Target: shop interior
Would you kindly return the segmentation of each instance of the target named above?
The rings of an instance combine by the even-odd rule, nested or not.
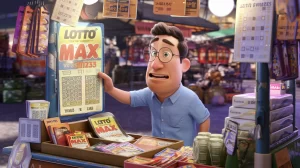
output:
[[[41,167],[132,167],[136,168],[145,167],[177,167],[191,165],[195,167],[247,167],[279,167],[285,164],[289,166],[297,167],[299,155],[299,140],[298,129],[300,125],[298,112],[300,108],[300,78],[299,74],[300,56],[300,32],[299,25],[300,7],[294,7],[294,15],[283,9],[292,5],[278,0],[256,0],[258,4],[271,3],[267,8],[269,13],[262,13],[275,21],[271,24],[263,23],[270,30],[261,29],[260,37],[266,37],[265,33],[270,33],[270,43],[264,43],[265,47],[269,45],[269,61],[260,61],[242,58],[236,41],[248,45],[241,40],[242,31],[238,32],[238,27],[241,22],[238,16],[242,17],[245,11],[252,9],[258,11],[249,0],[249,9],[239,6],[248,5],[240,0],[227,0],[223,2],[215,0],[185,0],[186,4],[194,2],[198,3],[198,17],[179,16],[170,14],[154,14],[155,4],[164,1],[152,0],[129,0],[127,5],[136,2],[136,18],[117,17],[105,16],[105,4],[109,0],[82,0],[82,7],[79,14],[78,22],[93,24],[102,23],[104,27],[98,26],[103,32],[102,44],[102,71],[110,77],[116,87],[126,91],[138,90],[147,87],[145,76],[148,64],[145,56],[146,50],[154,36],[150,32],[151,28],[158,22],[163,22],[169,25],[179,27],[183,33],[188,46],[188,58],[191,63],[190,69],[182,75],[181,84],[195,93],[210,113],[210,128],[208,133],[199,133],[191,147],[183,146],[183,141],[170,139],[158,139],[163,143],[169,144],[162,147],[144,151],[129,156],[106,152],[101,148],[100,152],[95,148],[78,149],[66,144],[61,146],[56,144],[49,133],[42,119],[39,139],[35,142],[29,140],[30,145],[23,148],[27,152],[31,150],[29,161],[24,160],[20,162],[29,165],[44,165]],[[35,100],[44,100],[50,102],[47,118],[59,117],[62,123],[68,123],[69,130],[89,133],[84,136],[90,147],[101,144],[108,145],[120,141],[108,139],[101,139],[93,127],[93,117],[105,117],[113,119],[124,135],[134,139],[126,140],[132,144],[142,141],[144,136],[152,137],[151,112],[148,107],[132,107],[119,102],[103,90],[102,105],[105,110],[95,116],[86,114],[82,115],[66,116],[60,115],[60,101],[64,98],[58,97],[61,85],[52,81],[61,81],[58,76],[60,63],[50,59],[59,56],[58,48],[60,37],[50,38],[54,33],[57,37],[59,28],[54,30],[52,26],[61,22],[50,19],[48,33],[47,54],[31,54],[35,56],[22,55],[14,50],[15,39],[19,6],[26,6],[44,8],[48,10],[50,17],[57,3],[62,0],[11,0],[5,8],[0,6],[0,130],[9,130],[0,135],[0,167],[10,165],[11,153],[15,152],[13,146],[20,134],[22,118],[28,118],[28,102]],[[236,133],[235,142],[232,151],[225,147],[225,140],[231,132]],[[159,160],[155,161],[156,154],[162,151],[167,153],[173,151],[172,156],[166,158],[172,161]],[[197,138],[205,140],[207,152],[201,153],[202,147],[196,146]],[[214,159],[212,148],[216,144],[221,146]],[[288,154],[288,158],[280,163],[276,157]],[[245,99],[246,103],[252,101],[256,103],[239,105],[236,101]],[[231,123],[238,124],[236,132],[229,129]],[[137,164],[143,160],[137,156],[149,159],[147,163]],[[272,111],[277,111],[279,116],[272,118]],[[249,33],[252,26],[245,27]],[[175,150],[181,154],[177,159]],[[285,59],[287,54],[287,62],[281,61]],[[275,86],[280,88],[271,90]],[[244,113],[244,117],[237,113]],[[296,4],[300,2],[291,0]],[[69,152],[59,152],[65,150]],[[261,163],[265,159],[266,163]],[[280,115],[285,112],[284,116]]]

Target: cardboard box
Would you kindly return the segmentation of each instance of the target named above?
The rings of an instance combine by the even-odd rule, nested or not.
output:
[[[42,121],[41,126],[41,142],[51,141],[50,140],[48,136],[46,128],[44,123]],[[30,143],[30,146],[32,151],[36,151],[40,152],[41,150],[41,143]]]
[[[246,119],[249,120],[255,120],[256,109],[238,108],[231,106],[229,109],[229,114],[228,116],[232,118]],[[275,121],[281,119],[285,117],[293,114],[293,106],[291,103],[291,105],[274,110],[270,111],[270,122]]]
[[[233,96],[232,102],[232,106],[242,108],[256,109],[256,97],[255,93],[248,93],[246,94],[242,94]],[[285,95],[270,96],[270,110],[274,110],[282,107],[289,106],[293,101],[293,96],[290,94],[283,94]]]
[[[255,121],[251,120],[238,119],[227,117],[226,116],[224,124],[224,128],[226,128],[227,123],[230,119],[231,120],[235,122],[239,123],[238,130],[248,131],[251,132],[255,127],[256,126]]]
[[[169,166],[168,168],[176,168],[182,166],[188,165],[192,165],[196,167],[197,168],[217,168],[213,166],[211,166],[200,164],[196,164],[184,162],[179,162],[181,161],[177,162]],[[124,164],[124,168],[156,168],[158,167],[147,165],[141,165],[132,163],[125,161]]]
[[[270,137],[270,144],[272,144],[282,139],[287,136],[288,136],[294,132],[293,129],[293,125],[291,125],[289,126],[284,128],[278,131],[271,134]]]
[[[133,156],[129,157],[124,156],[111,154],[92,150],[88,149],[84,149],[72,148],[68,146],[62,146],[54,144],[50,142],[43,142],[42,145],[41,152],[44,153],[52,155],[58,156],[75,159],[87,161],[103,164],[115,166],[123,166],[125,160],[126,160],[132,157]],[[139,154],[137,155],[140,156],[147,157],[151,158],[157,153],[166,148],[170,148],[178,150],[179,149],[183,146],[183,141],[160,138],[156,138],[167,141],[174,142],[173,144],[159,148]],[[107,144],[112,143],[109,141],[93,138],[89,138],[90,145],[93,145],[100,142],[103,142]],[[135,137],[141,137],[143,136],[135,135]]]
[[[62,146],[54,144],[49,141],[41,143],[41,152],[43,153],[69,158],[87,161],[103,164],[115,166],[123,166],[125,160],[129,159],[131,157],[126,157],[124,156],[111,154],[85,149],[72,148],[67,146]],[[167,141],[174,142],[173,144],[159,148],[139,154],[139,156],[148,157],[153,157],[157,153],[165,148],[180,149],[184,144],[182,140],[175,140],[171,139],[159,138],[155,137],[155,138]],[[89,121],[84,120],[77,122],[69,123],[71,131],[78,131],[91,132],[95,137],[95,135],[90,125]],[[111,143],[115,143],[114,141],[102,140],[98,138],[88,138],[91,146],[99,142],[103,142],[107,144]],[[132,142],[145,135],[128,134],[136,139]]]
[[[228,120],[231,120],[236,122],[239,123],[238,129],[241,130],[246,131],[250,131],[250,133],[254,129],[256,125],[254,120],[237,119],[228,117],[225,118],[225,123],[224,128],[226,128],[226,123],[227,125]],[[293,115],[290,115],[281,119],[270,123],[270,133],[276,132],[277,131],[288,126],[293,123]]]
[[[289,115],[289,116],[283,118],[276,121],[270,123],[270,132],[272,133],[277,131],[290,125],[293,124],[293,115]]]

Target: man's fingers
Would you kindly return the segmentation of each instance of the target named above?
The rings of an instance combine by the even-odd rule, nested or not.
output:
[[[99,77],[105,80],[109,78],[109,76],[104,73],[100,72],[98,73],[98,77]]]

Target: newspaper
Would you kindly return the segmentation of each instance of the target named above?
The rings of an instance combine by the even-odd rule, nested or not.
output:
[[[103,24],[89,24],[79,23],[77,27],[65,26],[60,26],[59,30],[58,39],[59,80],[59,91],[60,115],[63,116],[80,114],[92,112],[98,112],[103,110],[103,88],[102,81],[97,78],[98,72],[103,71]]]

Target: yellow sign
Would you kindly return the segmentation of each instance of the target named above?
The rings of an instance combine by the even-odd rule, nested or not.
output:
[[[136,19],[137,15],[137,7],[138,3],[137,0],[104,0],[103,3],[103,17],[118,18],[132,19]]]
[[[199,16],[200,4],[200,0],[154,0],[153,13],[156,14],[163,15],[167,15],[186,16],[197,17]]]
[[[92,26],[79,26],[75,27],[65,26],[61,26],[59,30],[58,45],[59,74],[60,109],[61,116],[79,114],[91,112],[102,111],[103,95],[102,82],[97,77],[98,72],[102,72],[103,62],[103,43],[102,30],[100,26]]]

